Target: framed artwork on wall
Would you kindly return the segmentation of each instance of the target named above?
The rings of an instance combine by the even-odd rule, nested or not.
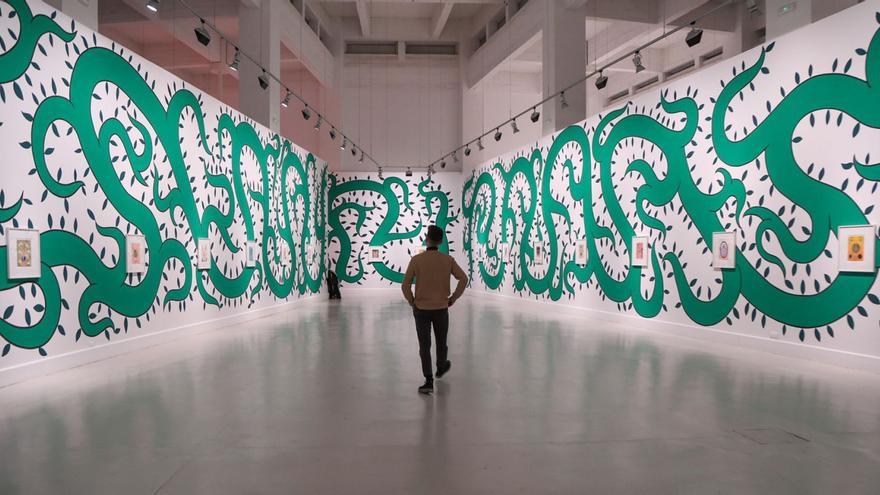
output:
[[[875,265],[876,225],[860,225],[858,226],[842,226],[838,227],[839,257],[839,268],[841,272],[873,272],[877,269]]]
[[[199,238],[196,240],[197,246],[197,268],[200,270],[206,270],[211,268],[211,243],[209,239],[205,238]]]
[[[377,246],[368,246],[368,262],[371,263],[381,262],[382,260],[381,251],[381,247]]]
[[[135,273],[144,273],[146,270],[146,261],[145,257],[146,251],[146,245],[144,236],[140,235],[126,235],[126,273],[132,274]]]
[[[734,269],[737,249],[736,244],[736,232],[714,232],[712,238],[713,266],[716,270],[729,269]]]
[[[582,266],[586,266],[588,262],[588,256],[587,241],[583,239],[577,241],[575,245],[575,264]]]
[[[246,267],[250,268],[255,267],[256,263],[257,255],[257,251],[258,247],[256,241],[247,241],[245,251],[246,249]]]
[[[542,244],[536,244],[534,247],[534,266],[542,266],[544,263],[544,249]]]
[[[7,271],[9,279],[36,279],[40,277],[41,271],[40,240],[39,231],[32,229],[7,229],[7,249],[8,267]]]
[[[638,236],[632,238],[631,266],[636,267],[648,267],[648,257],[649,251],[648,238],[643,236]]]

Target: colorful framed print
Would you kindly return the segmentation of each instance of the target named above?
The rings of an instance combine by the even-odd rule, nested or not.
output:
[[[577,241],[575,245],[575,264],[582,266],[586,266],[588,262],[588,246],[586,240],[582,239]]]
[[[32,229],[6,229],[8,267],[7,271],[8,279],[36,279],[40,277],[41,273],[40,238],[39,231]]]
[[[381,253],[381,247],[377,246],[368,246],[368,262],[371,263],[381,262],[382,258]]]
[[[197,246],[197,268],[200,270],[206,270],[211,268],[211,243],[209,239],[205,238],[199,238],[196,240]]]
[[[716,270],[729,269],[734,269],[737,249],[736,242],[736,232],[714,232],[712,237],[713,266]]]
[[[649,250],[648,237],[633,237],[632,241],[631,260],[631,266],[636,267],[647,267],[648,265]]]
[[[246,253],[246,267],[250,268],[255,267],[256,263],[258,246],[256,241],[247,241],[245,249]]]
[[[534,247],[534,266],[540,266],[544,265],[545,260],[544,259],[544,248],[542,244],[536,244]]]
[[[144,273],[146,270],[146,244],[144,236],[140,235],[126,235],[126,273],[132,274],[137,273]]]
[[[839,268],[841,272],[872,272],[876,271],[875,257],[876,237],[877,227],[872,225],[862,225],[858,226],[842,226],[838,227],[839,257]]]

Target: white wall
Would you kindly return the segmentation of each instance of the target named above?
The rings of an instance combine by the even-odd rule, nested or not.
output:
[[[747,341],[764,350],[814,356],[832,354],[837,363],[867,362],[880,370],[880,339],[876,331],[880,315],[880,292],[876,270],[866,276],[839,271],[837,225],[880,224],[880,190],[876,168],[853,168],[852,161],[875,164],[880,153],[880,95],[875,84],[864,84],[866,57],[877,60],[878,40],[867,56],[860,54],[880,32],[880,1],[873,0],[701,71],[638,95],[566,131],[484,163],[472,180],[464,179],[465,241],[475,286],[517,298],[557,302],[586,309],[641,318],[646,326],[662,330],[689,329],[687,334],[721,342]],[[723,272],[712,268],[711,233],[726,230],[738,231],[737,269]],[[716,103],[726,88],[732,88],[734,77],[756,64],[766,47],[762,71],[727,103]],[[652,263],[646,268],[631,267],[630,252],[633,236],[648,236]],[[579,239],[589,240],[589,263],[583,267],[573,263],[575,245]],[[679,101],[680,108],[660,108],[661,93],[667,102]],[[597,128],[613,109],[623,112],[601,128]],[[509,259],[500,256],[505,237],[512,250]],[[487,257],[479,258],[477,245],[486,245]],[[524,171],[510,176],[514,164]],[[541,159],[531,159],[536,148]]]

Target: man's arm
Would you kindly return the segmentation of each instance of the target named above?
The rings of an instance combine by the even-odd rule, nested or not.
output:
[[[407,268],[402,285],[402,291],[405,298],[411,306],[414,304],[414,296],[412,290],[412,281],[415,275],[415,268],[413,260],[411,259]]]
[[[458,281],[457,285],[449,300],[450,305],[454,304],[462,295],[468,282],[468,277],[453,258],[452,273],[453,277]]]

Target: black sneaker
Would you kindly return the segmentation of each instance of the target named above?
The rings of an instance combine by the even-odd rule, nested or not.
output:
[[[418,388],[418,392],[422,394],[428,395],[432,395],[434,391],[433,385],[433,381],[426,381],[424,385],[423,385]]]
[[[447,360],[444,366],[438,366],[437,373],[436,371],[435,377],[438,379],[442,378],[451,368],[451,361]]]

